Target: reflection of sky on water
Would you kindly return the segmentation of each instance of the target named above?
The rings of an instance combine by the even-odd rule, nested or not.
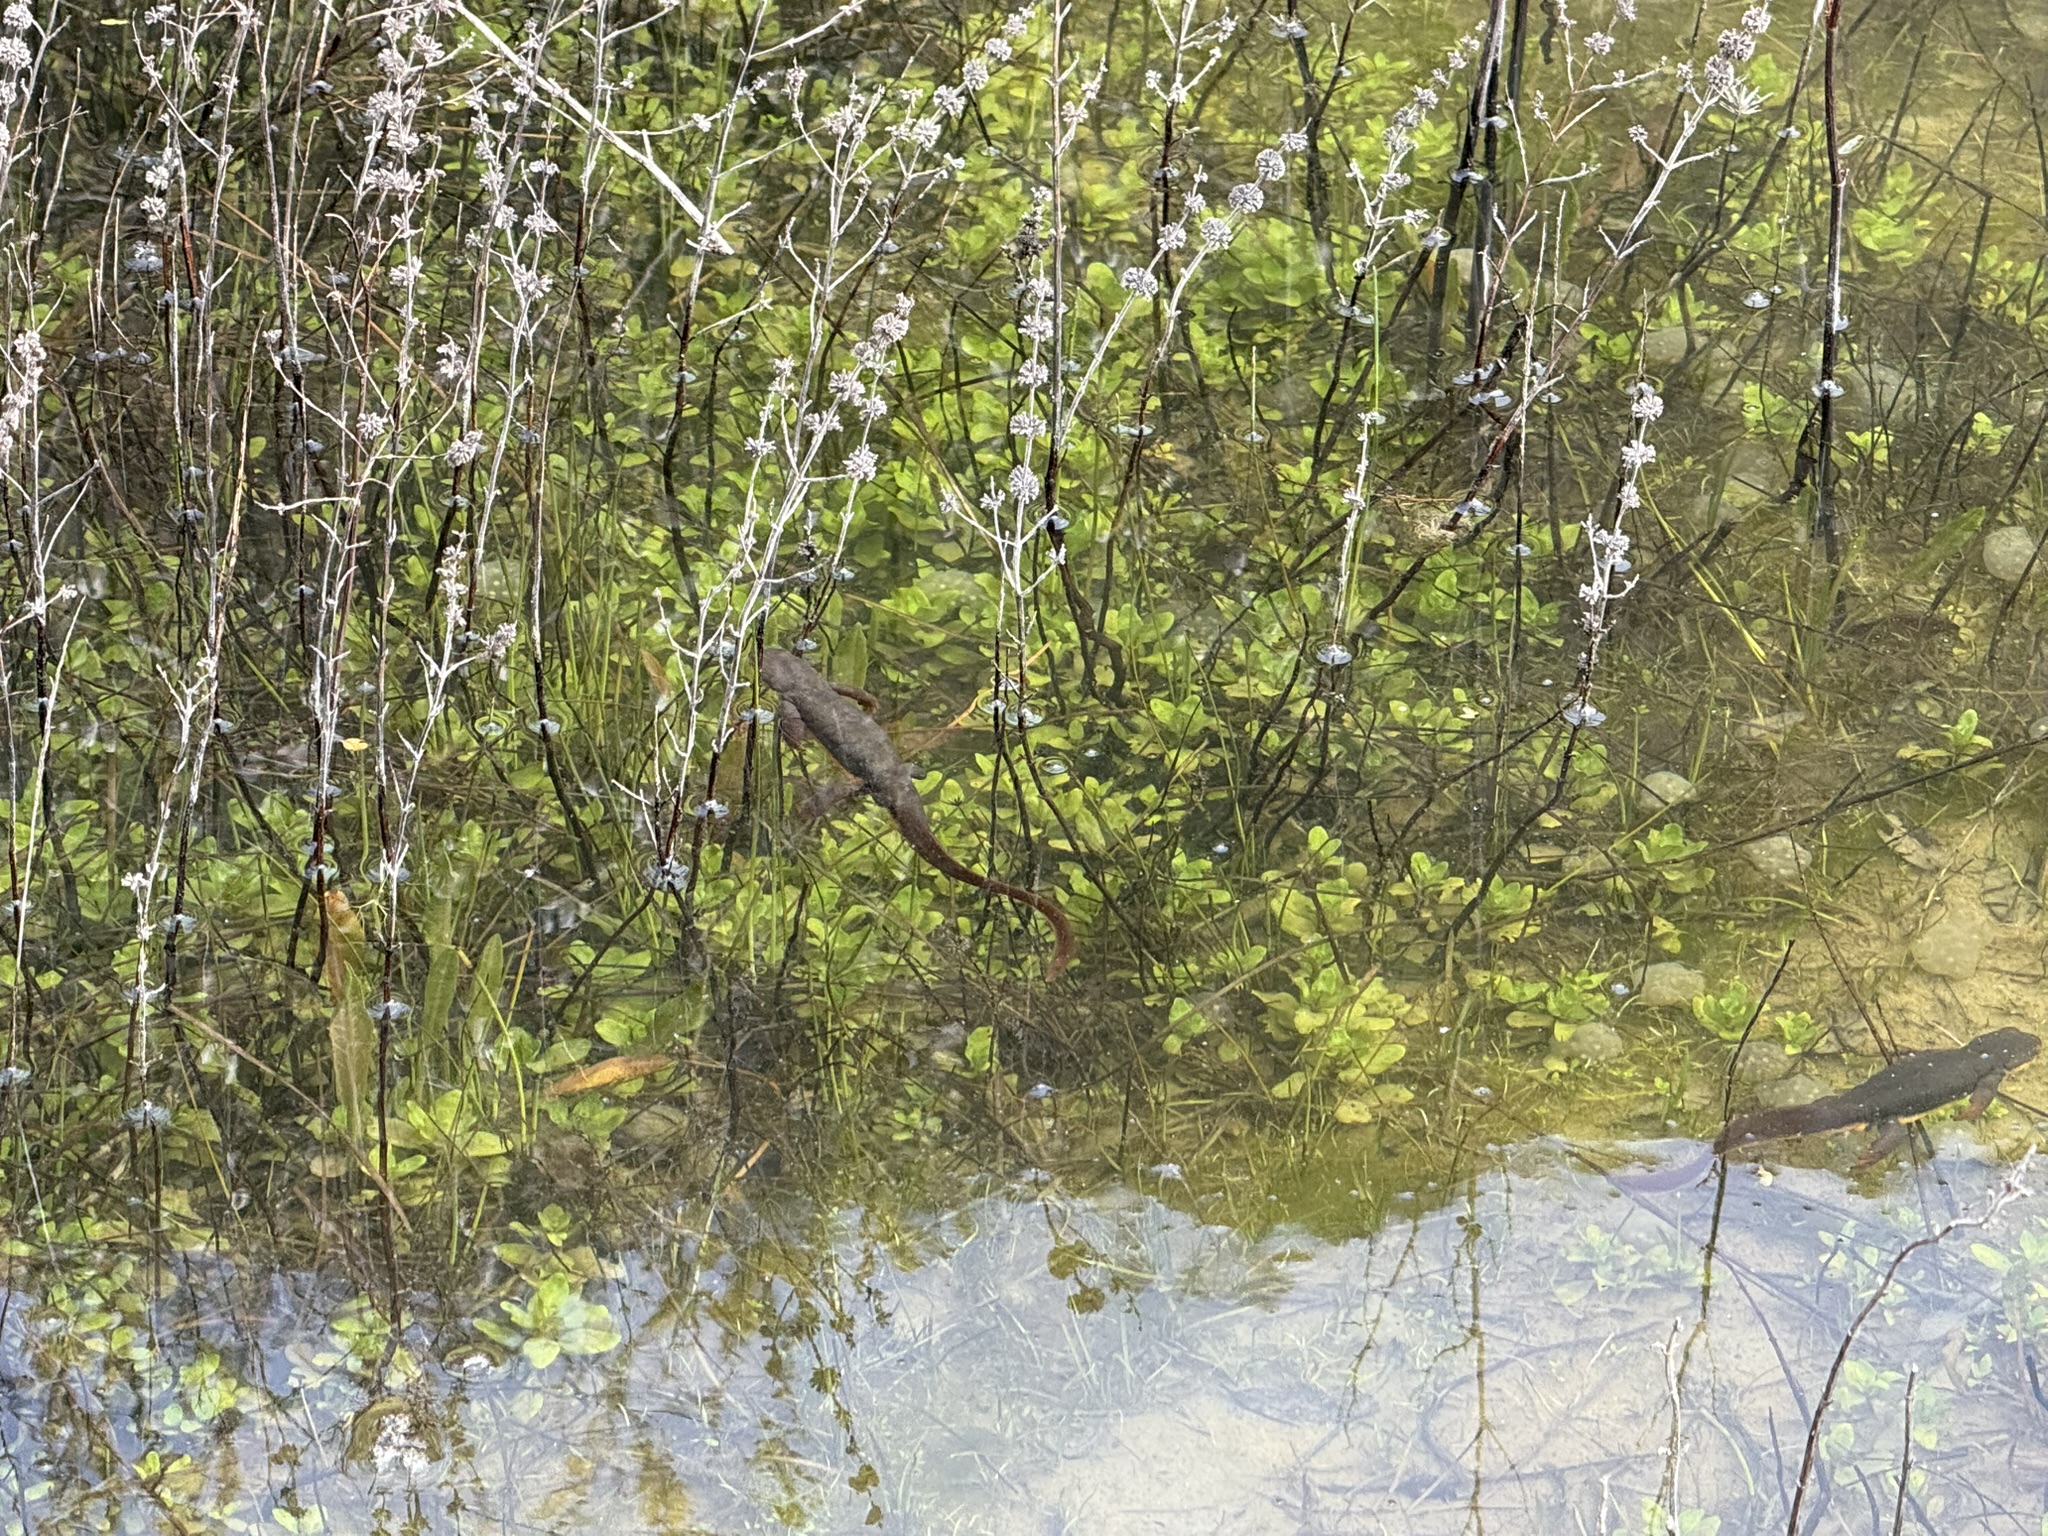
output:
[[[91,1511],[122,1530],[177,1529],[163,1502],[233,1514],[188,1529],[278,1529],[277,1505],[317,1512],[327,1531],[399,1530],[576,1531],[667,1532],[869,1528],[993,1532],[1637,1532],[1667,1479],[1679,1508],[1720,1516],[1723,1534],[1782,1528],[1811,1410],[1846,1325],[1900,1244],[1972,1204],[1990,1177],[1984,1166],[1951,1160],[1900,1178],[1883,1208],[1826,1173],[1790,1169],[1768,1185],[1743,1168],[1729,1180],[1708,1326],[1689,1350],[1714,1187],[1643,1199],[1628,1198],[1542,1147],[1448,1203],[1336,1246],[1284,1231],[1254,1241],[1131,1191],[1078,1197],[1018,1184],[880,1245],[848,1213],[831,1253],[803,1248],[820,1224],[779,1229],[772,1209],[744,1213],[746,1261],[664,1273],[651,1248],[623,1260],[624,1280],[589,1286],[628,1334],[619,1351],[533,1373],[476,1357],[362,1413],[370,1398],[335,1362],[330,1320],[346,1291],[303,1276],[200,1274],[162,1312],[166,1355],[185,1372],[208,1343],[251,1382],[234,1412],[177,1426],[147,1372],[98,1368],[38,1378],[49,1325],[12,1310],[4,1330],[10,1529],[71,1529]],[[1989,1233],[1965,1232],[1911,1260],[1856,1348],[1828,1416],[1817,1531],[1890,1531],[1907,1367],[1917,1365],[1915,1477],[1905,1528],[1951,1532],[2040,1530],[2048,1444],[2013,1320],[2030,1328],[2027,1261],[2000,1271],[1972,1243],[2014,1254],[2048,1215],[2023,1202]],[[191,1456],[193,1465],[154,1502],[104,1465],[108,1445],[125,1458]],[[420,1325],[419,1344],[465,1362],[460,1323]],[[1671,1466],[1674,1378],[1680,1429]]]

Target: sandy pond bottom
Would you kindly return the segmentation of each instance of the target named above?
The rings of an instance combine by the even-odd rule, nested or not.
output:
[[[464,1348],[460,1324],[421,1328],[419,1353],[445,1361],[381,1399],[333,1355],[334,1315],[348,1291],[310,1276],[187,1268],[152,1369],[47,1371],[50,1325],[37,1305],[10,1307],[4,1335],[7,1524],[13,1529],[731,1532],[784,1529],[1021,1533],[1640,1532],[1667,1528],[1647,1503],[1665,1496],[1683,1533],[1783,1531],[1810,1421],[1845,1330],[1900,1247],[1978,1205],[2002,1175],[1958,1139],[1940,1159],[1859,1191],[1827,1171],[1736,1169],[1721,1204],[1710,1290],[1701,1286],[1716,1187],[1630,1197],[1547,1146],[1526,1146],[1468,1185],[1399,1201],[1371,1233],[1332,1243],[1282,1225],[1257,1239],[1201,1219],[1202,1198],[1180,1185],[1069,1195],[1051,1180],[1012,1180],[883,1243],[861,1212],[735,1215],[732,1256],[711,1264],[620,1254],[620,1279],[588,1285],[625,1339],[610,1352],[533,1369]],[[2029,1355],[2048,1277],[2048,1202],[2031,1199],[1911,1257],[1857,1339],[1827,1408],[1805,1530],[1892,1531],[1910,1369],[1915,1437],[1903,1530],[2040,1533],[2048,1505],[2048,1410]],[[211,1358],[244,1381],[235,1413],[182,1421],[148,1385]],[[155,1500],[137,1495],[135,1467],[192,1458]]]

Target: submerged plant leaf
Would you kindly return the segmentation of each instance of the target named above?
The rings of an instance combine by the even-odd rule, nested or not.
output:
[[[595,1090],[653,1075],[673,1067],[675,1060],[665,1055],[645,1055],[626,1057],[613,1057],[575,1070],[547,1085],[542,1091],[543,1098],[557,1098]]]

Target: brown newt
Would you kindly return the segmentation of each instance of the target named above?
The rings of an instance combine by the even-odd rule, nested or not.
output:
[[[1062,973],[1074,957],[1075,937],[1065,911],[1050,897],[982,875],[956,860],[937,842],[908,765],[902,761],[883,728],[849,700],[868,697],[858,691],[832,684],[800,657],[782,648],[768,648],[761,657],[760,679],[781,697],[780,722],[783,737],[795,747],[814,735],[830,756],[855,779],[890,816],[914,851],[941,874],[1033,908],[1047,920],[1055,935],[1055,949],[1046,969],[1048,981]]]
[[[1710,1152],[1677,1170],[1620,1178],[1622,1187],[1642,1194],[1679,1188],[1703,1174],[1715,1156],[1790,1137],[1874,1127],[1878,1133],[1853,1166],[1860,1171],[1880,1161],[1904,1142],[1909,1124],[1957,1100],[1968,1099],[1963,1116],[1974,1121],[1986,1111],[2005,1074],[2033,1059],[2041,1047],[2038,1037],[2025,1031],[2010,1027],[1979,1036],[1960,1047],[1916,1052],[1901,1057],[1863,1082],[1843,1092],[1804,1104],[1756,1111],[1733,1118],[1716,1139]]]

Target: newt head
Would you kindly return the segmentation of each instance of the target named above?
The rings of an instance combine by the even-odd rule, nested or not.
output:
[[[2041,1043],[2038,1037],[2024,1030],[2008,1027],[1978,1037],[1968,1042],[1964,1049],[1984,1057],[1988,1063],[2008,1072],[2033,1059],[2039,1052]]]

